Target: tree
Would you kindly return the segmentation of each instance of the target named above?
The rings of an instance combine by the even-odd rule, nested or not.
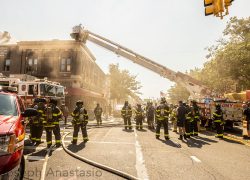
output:
[[[187,89],[177,84],[175,84],[175,85],[171,87],[168,91],[168,95],[170,99],[171,102],[176,104],[179,103],[177,102],[181,100],[183,101],[187,101],[190,95],[190,93],[186,90]]]
[[[222,95],[229,92],[239,91],[243,90],[250,89],[250,17],[238,19],[237,17],[231,18],[223,32],[223,38],[218,40],[216,44],[208,48],[207,47],[208,53],[206,57],[208,60],[201,69],[196,68],[191,70],[187,73],[194,78],[201,81],[205,85],[216,95]],[[176,85],[168,91],[170,99],[175,102],[179,100],[186,100],[188,95],[187,91],[178,85]]]
[[[129,98],[127,97],[130,96],[134,96],[140,94],[142,94],[138,91],[141,87],[140,82],[136,80],[136,76],[135,75],[131,75],[128,70],[120,70],[119,68],[119,64],[111,64],[109,67],[110,81],[110,85],[111,99],[117,99],[119,103],[119,101]]]
[[[218,43],[206,49],[209,51],[207,56],[208,60],[204,65],[203,69],[197,69],[191,70],[189,74],[195,78],[201,81],[206,85],[214,92],[221,95],[228,92],[239,91],[246,89],[250,89],[250,17],[243,19],[238,19],[235,17],[231,18],[223,32],[224,37],[216,42]]]

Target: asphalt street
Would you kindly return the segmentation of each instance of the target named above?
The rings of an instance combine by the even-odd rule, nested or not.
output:
[[[145,126],[144,130],[124,130],[121,119],[110,119],[103,122],[102,126],[97,127],[94,122],[90,122],[88,127],[89,141],[85,145],[82,141],[81,135],[79,132],[79,140],[76,146],[69,143],[72,139],[72,126],[65,127],[61,124],[61,134],[69,133],[64,140],[66,148],[72,152],[80,156],[126,173],[141,179],[198,179],[218,179],[233,180],[238,179],[242,180],[246,179],[250,179],[250,147],[236,141],[228,139],[221,140],[214,137],[213,133],[209,132],[203,132],[197,137],[182,141],[178,139],[178,135],[170,130],[170,140],[166,142],[163,138],[163,128],[160,140],[155,139],[155,133],[149,130]],[[65,152],[62,147],[58,148],[53,147],[48,154],[45,142],[36,147],[30,146],[25,146],[25,156],[26,162],[25,179],[69,179],[125,179],[85,163],[73,157]],[[45,141],[45,131],[42,138]],[[26,136],[28,139],[29,132]]]

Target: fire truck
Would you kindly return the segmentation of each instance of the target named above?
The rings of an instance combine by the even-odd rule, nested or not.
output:
[[[49,81],[45,78],[43,79],[23,80],[19,78],[11,77],[0,77],[0,86],[9,86],[16,87],[18,92],[18,94],[22,99],[27,107],[28,106],[29,106],[34,98],[40,97],[48,99],[53,98],[58,100],[59,104],[61,104],[65,102],[65,87],[59,84],[61,83]]]
[[[234,101],[230,101],[226,99],[217,99],[207,98],[198,103],[198,105],[200,108],[202,116],[202,123],[201,121],[202,126],[209,127],[211,127],[212,123],[211,122],[214,111],[215,113],[216,108],[216,104],[220,104],[223,112],[223,118],[225,122],[225,127],[228,128],[232,129],[234,125],[238,124],[242,122],[243,115],[242,111],[242,107],[243,103],[241,102]]]

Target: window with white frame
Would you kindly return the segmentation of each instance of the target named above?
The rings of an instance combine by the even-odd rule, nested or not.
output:
[[[71,59],[69,58],[63,58],[61,59],[60,70],[62,72],[70,72],[71,70]]]

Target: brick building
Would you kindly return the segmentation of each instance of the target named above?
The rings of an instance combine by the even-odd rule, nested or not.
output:
[[[1,73],[7,76],[11,74],[26,74],[42,78],[46,77],[50,80],[59,82],[66,87],[67,96],[66,97],[66,102],[72,110],[77,99],[82,99],[87,107],[92,110],[96,103],[97,102],[101,103],[103,106],[107,104],[105,92],[106,76],[104,73],[95,62],[95,58],[84,44],[71,40],[53,40],[51,41],[21,41],[13,45],[0,45],[0,73]]]

